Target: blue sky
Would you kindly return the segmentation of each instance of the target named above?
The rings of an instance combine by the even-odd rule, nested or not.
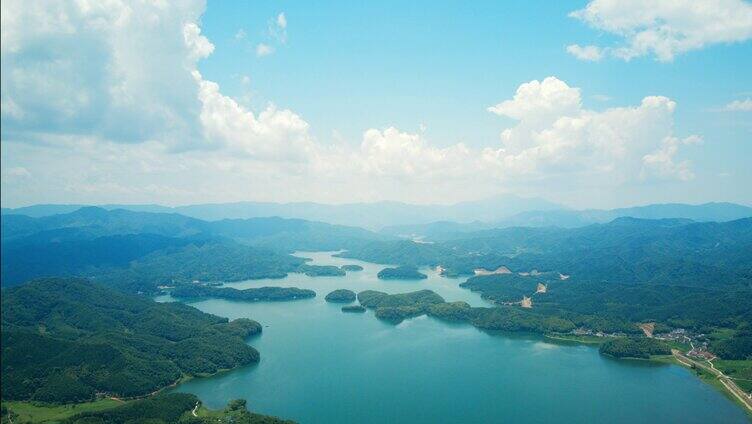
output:
[[[575,59],[564,50],[569,43],[618,42],[617,38],[594,30],[566,15],[585,6],[585,1],[540,2],[482,2],[469,8],[465,2],[341,2],[320,5],[298,2],[211,2],[202,18],[202,31],[216,46],[215,52],[198,66],[207,78],[218,82],[230,95],[242,96],[241,76],[251,77],[255,106],[262,106],[269,101],[294,110],[316,125],[315,132],[323,137],[334,129],[356,140],[363,128],[392,126],[417,132],[420,123],[426,125],[433,141],[443,145],[462,140],[483,145],[497,141],[497,134],[512,122],[483,112],[485,108],[512,94],[520,83],[553,75],[582,90],[585,106],[595,109],[638,103],[645,95],[664,95],[678,102],[676,131],[702,134],[723,131],[715,142],[742,165],[741,158],[733,152],[741,147],[752,153],[749,128],[739,131],[735,124],[752,125],[749,116],[707,114],[735,99],[749,97],[752,90],[752,43],[721,45],[680,56],[671,63],[662,63],[649,56],[630,61],[607,60],[596,64]],[[258,57],[252,54],[255,43],[266,41],[267,21],[284,11],[289,24],[287,44],[270,56]],[[248,34],[245,40],[235,40],[235,35],[241,28]],[[591,97],[598,94],[610,97],[606,102]],[[727,138],[737,142],[723,143]]]
[[[719,1],[716,8],[733,12],[724,17],[685,13],[690,8],[636,1],[625,9],[601,0],[592,2],[428,2],[297,2],[273,1],[197,3],[177,11],[150,11],[175,15],[174,25],[161,25],[144,37],[148,48],[135,51],[144,56],[119,65],[130,69],[104,78],[133,98],[170,118],[183,115],[185,121],[144,134],[142,139],[120,142],[109,117],[59,110],[79,117],[53,129],[45,119],[29,120],[30,113],[8,114],[10,98],[20,111],[40,104],[18,99],[34,96],[19,73],[39,74],[47,59],[36,51],[39,41],[60,40],[60,33],[13,34],[13,22],[3,39],[3,82],[3,204],[13,205],[54,201],[187,203],[242,200],[311,200],[328,202],[394,200],[444,203],[510,192],[545,197],[574,206],[604,207],[663,201],[701,202],[721,199],[751,204],[749,159],[752,155],[752,71],[752,21],[749,1]],[[566,85],[549,85],[565,93],[577,88],[580,106],[539,123],[531,114],[522,118],[509,108],[497,115],[486,109],[513,98],[522,84],[552,77]],[[654,128],[621,127],[618,121],[631,118],[603,114],[610,109],[637,108],[647,96],[663,96],[675,104]],[[113,58],[130,58],[140,42],[98,44],[96,30],[89,34],[78,31],[64,48],[87,48],[103,57],[89,71],[111,72]],[[537,137],[556,126],[557,118],[591,119],[581,142],[569,143],[572,134],[554,131],[554,141]],[[193,22],[212,51],[181,50],[168,40],[185,38],[185,22]],[[49,170],[59,166],[61,150],[74,155],[87,175],[53,178]],[[205,81],[218,84],[216,100],[232,99],[248,116],[210,106],[200,89]],[[591,46],[601,55],[598,61],[582,60],[566,50],[572,45]],[[148,78],[149,54],[176,68]],[[200,72],[198,96],[183,63],[163,58],[189,56],[188,67]],[[102,95],[103,110],[112,107],[112,88],[91,88],[88,99]],[[73,26],[87,27],[91,13],[65,9]],[[228,130],[227,122],[245,116],[259,125]],[[509,127],[517,130],[510,145],[500,149],[500,133]],[[11,9],[24,8],[23,3],[6,2],[3,15],[22,15]],[[112,116],[128,116],[138,125],[141,106]],[[642,31],[658,37],[649,44],[633,42]],[[610,137],[621,138],[624,145],[605,153]],[[136,178],[129,174],[129,160],[146,170]],[[649,20],[635,21],[641,7],[656,15]],[[158,91],[172,83],[187,87],[164,95]],[[59,72],[41,77],[71,86]],[[184,169],[163,170],[177,163],[194,163],[190,173]],[[588,7],[592,19],[569,15]],[[261,114],[272,104],[276,106],[265,125]],[[258,44],[267,45],[273,52],[259,57]],[[708,30],[720,22],[730,30],[720,33]],[[98,161],[98,154],[132,159]],[[141,24],[134,19],[127,28],[136,32]],[[200,113],[212,109],[214,122]],[[108,36],[119,41],[120,35],[109,29]],[[124,15],[100,10],[108,18]],[[620,56],[628,45],[629,61]],[[16,50],[8,40],[20,39]]]

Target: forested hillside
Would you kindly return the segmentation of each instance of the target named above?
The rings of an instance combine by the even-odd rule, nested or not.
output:
[[[97,269],[89,273],[96,280],[130,292],[155,293],[159,286],[169,286],[196,281],[209,282],[226,282],[265,278],[282,278],[290,272],[296,272],[306,261],[301,258],[244,245],[229,241],[190,244],[182,247],[164,249],[134,260],[125,268],[114,267]]]
[[[506,266],[516,272],[526,272],[534,269],[565,274],[582,281],[612,282],[626,284],[650,283],[689,286],[745,285],[752,283],[752,217],[724,223],[696,223],[683,220],[650,220],[621,218],[607,224],[599,224],[576,229],[540,228],[513,228],[466,233],[463,239],[432,243],[418,243],[410,241],[373,242],[362,247],[344,252],[340,256],[388,264],[443,266],[447,275],[472,275],[475,268],[495,269],[501,266]]]
[[[414,266],[441,266],[443,275],[471,275],[461,286],[481,293],[483,297],[503,306],[486,312],[473,311],[474,318],[467,318],[470,310],[449,309],[445,312],[470,319],[479,327],[509,331],[555,331],[546,328],[572,329],[578,327],[609,333],[639,334],[639,322],[656,322],[668,328],[685,328],[700,333],[709,334],[720,328],[725,336],[711,340],[711,349],[725,359],[752,359],[752,306],[752,218],[722,223],[697,223],[681,219],[652,220],[621,218],[612,222],[574,229],[544,228],[516,228],[489,230],[465,234],[466,238],[433,243],[418,243],[410,241],[376,242],[345,252],[341,256],[376,262]],[[495,270],[505,266],[510,272],[473,276],[476,269]],[[530,309],[522,311],[519,306],[527,296]]]
[[[257,278],[278,278],[297,271],[312,273],[321,272],[314,267],[300,268],[304,261],[288,254],[296,250],[336,250],[356,247],[385,237],[361,229],[308,221],[276,218],[260,218],[208,222],[175,214],[138,212],[87,207],[70,213],[37,218],[7,214],[2,216],[2,265],[0,277],[3,286],[13,286],[33,278],[48,276],[78,276],[91,277],[137,292],[155,292],[157,285],[185,281],[232,281]]]
[[[98,392],[120,397],[141,396],[172,384],[184,376],[207,374],[259,361],[259,353],[244,342],[248,337],[261,332],[261,325],[245,318],[232,321],[201,312],[194,308],[180,303],[158,303],[140,296],[126,294],[85,280],[54,278],[33,281],[18,287],[2,290],[2,399],[33,400],[47,402],[72,402],[93,399]]]
[[[3,404],[1,422],[10,424],[15,423],[50,421],[66,424],[109,424],[132,423],[169,424],[181,423],[190,424],[290,424],[294,422],[248,411],[246,400],[238,399],[229,401],[226,407],[220,410],[206,409],[195,395],[187,393],[167,393],[125,402],[121,401],[112,406],[103,408],[98,407],[87,410],[90,404],[79,404],[67,411],[55,414],[53,420],[46,419],[51,413],[42,406],[37,406],[30,412],[26,405],[19,407],[15,404]]]

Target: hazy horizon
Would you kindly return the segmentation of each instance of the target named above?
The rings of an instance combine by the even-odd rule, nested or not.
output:
[[[489,197],[448,203],[433,202],[423,203],[413,203],[408,201],[390,200],[381,200],[357,202],[351,202],[345,201],[336,203],[309,201],[298,201],[282,202],[247,200],[241,200],[229,202],[181,203],[176,204],[160,203],[77,203],[73,202],[61,203],[34,203],[11,206],[3,205],[3,209],[19,209],[37,206],[82,206],[86,207],[119,206],[133,207],[138,206],[153,206],[171,208],[176,208],[205,205],[244,204],[242,203],[259,204],[290,205],[295,204],[315,204],[327,206],[370,205],[375,205],[385,203],[401,204],[411,206],[452,206],[460,204],[488,201],[496,199],[504,199],[504,194]],[[710,204],[730,204],[748,207],[752,207],[752,203],[719,201],[709,201],[705,202],[665,202],[628,204],[621,206],[598,208],[581,207],[560,203],[550,202],[560,207],[554,210],[570,210],[574,211],[595,210],[606,210],[635,208],[666,205],[679,205],[700,206]],[[521,199],[549,201],[541,197],[527,198],[520,196]]]

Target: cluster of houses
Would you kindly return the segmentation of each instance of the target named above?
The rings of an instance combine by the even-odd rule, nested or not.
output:
[[[677,328],[668,333],[656,334],[654,338],[667,341],[674,341],[682,343],[689,343],[698,336],[691,337],[694,336],[685,329],[681,328]]]
[[[673,341],[686,344],[690,344],[691,348],[686,354],[686,355],[695,359],[708,360],[712,360],[716,358],[716,356],[708,350],[708,341],[705,334],[694,334],[682,328],[677,328],[668,333],[658,334],[654,338],[666,341]]]
[[[715,359],[716,357],[715,355],[707,350],[707,345],[702,345],[697,347],[693,347],[692,349],[687,352],[687,356],[692,357],[696,359],[708,360],[709,361]]]

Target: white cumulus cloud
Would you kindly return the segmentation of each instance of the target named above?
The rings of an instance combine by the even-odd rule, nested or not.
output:
[[[680,140],[675,137],[667,137],[663,140],[662,145],[659,149],[642,157],[643,167],[641,171],[641,177],[657,176],[661,178],[675,178],[683,181],[687,181],[693,179],[694,175],[690,168],[690,162],[686,161],[676,162],[674,158],[681,144],[695,144],[701,141],[700,137],[692,136]]]
[[[571,12],[570,16],[584,22],[594,28],[618,36],[624,40],[624,44],[608,48],[610,54],[625,60],[647,55],[652,55],[660,61],[672,61],[675,56],[715,44],[741,42],[752,38],[752,5],[744,0],[675,0],[663,1],[641,0],[624,1],[616,0],[591,0],[584,9]]]
[[[214,45],[205,37],[201,35],[201,30],[197,24],[192,22],[185,24],[183,30],[184,40],[190,51],[189,57],[195,60],[206,58],[214,51]]]
[[[362,169],[367,173],[382,176],[420,178],[420,179],[461,174],[465,172],[465,166],[472,162],[472,153],[464,144],[460,143],[444,148],[433,147],[425,140],[421,134],[413,134],[401,131],[394,127],[390,127],[383,130],[369,129],[363,135],[359,158],[362,163]]]
[[[309,124],[291,110],[279,110],[271,104],[257,116],[252,112],[239,105],[236,101],[220,92],[219,85],[211,81],[204,80],[198,72],[194,70],[194,76],[200,87],[198,97],[202,104],[200,119],[207,140],[258,159],[270,160],[275,159],[299,161],[304,159],[307,151],[311,149],[311,141],[308,132]]]
[[[592,61],[596,62],[601,60],[603,56],[603,49],[599,47],[591,45],[586,46],[582,46],[575,44],[567,46],[566,51],[578,59],[588,61]]]
[[[568,176],[573,182],[578,177],[608,176],[610,183],[623,183],[640,178],[656,177],[684,180],[691,178],[688,163],[673,163],[679,152],[679,143],[665,141],[673,138],[673,115],[676,105],[674,101],[662,96],[648,96],[637,106],[612,108],[599,112],[582,108],[579,90],[554,77],[549,77],[540,82],[536,80],[521,85],[513,98],[490,108],[489,111],[518,119],[518,124],[501,132],[501,148],[486,148],[483,152],[484,163],[498,175],[524,177],[536,179]],[[684,145],[697,139],[692,136]]]
[[[748,98],[742,100],[735,100],[725,105],[723,109],[726,111],[738,112],[741,111],[752,111],[752,99]]]
[[[315,195],[321,201],[392,199],[427,201],[455,200],[458,196],[479,197],[534,181],[553,187],[586,181],[612,187],[653,178],[683,180],[693,178],[691,164],[681,156],[698,139],[673,134],[674,100],[659,96],[646,96],[641,103],[597,111],[583,108],[580,90],[555,77],[521,83],[512,95],[487,109],[494,114],[514,120],[495,143],[477,148],[461,142],[433,144],[422,127],[416,134],[391,126],[365,129],[357,140],[319,140],[311,134],[311,125],[296,111],[270,104],[258,111],[222,93],[220,85],[201,76],[197,64],[211,55],[215,47],[202,33],[199,20],[204,8],[203,1],[145,3],[136,8],[125,2],[59,2],[31,3],[9,0],[2,2],[2,155],[2,200],[15,203],[50,202],[155,202],[178,203],[247,200],[303,200]],[[273,20],[274,27],[284,31],[288,24],[282,13]],[[251,80],[241,77],[245,87]]]
[[[263,43],[259,43],[256,47],[256,54],[259,58],[260,57],[266,56],[271,54],[274,52],[274,48],[271,46],[267,44]]]
[[[579,89],[570,87],[564,82],[554,77],[548,77],[542,81],[534,80],[520,85],[512,99],[504,101],[494,106],[489,107],[488,111],[501,116],[505,116],[519,120],[539,122],[544,121],[549,121],[559,116],[571,114],[580,108],[581,101]]]
[[[151,139],[159,139],[173,143],[194,142],[200,131],[197,125],[200,105],[197,99],[197,86],[190,73],[197,61],[211,53],[213,46],[201,33],[196,23],[203,10],[203,2],[187,1],[175,3],[144,3],[134,7],[132,3],[122,1],[100,2],[80,2],[52,1],[40,3],[9,0],[0,3],[2,20],[2,71],[0,78],[3,105],[13,105],[9,112],[3,114],[2,134],[4,139],[43,141],[45,134],[91,134],[122,142],[140,142]]]

